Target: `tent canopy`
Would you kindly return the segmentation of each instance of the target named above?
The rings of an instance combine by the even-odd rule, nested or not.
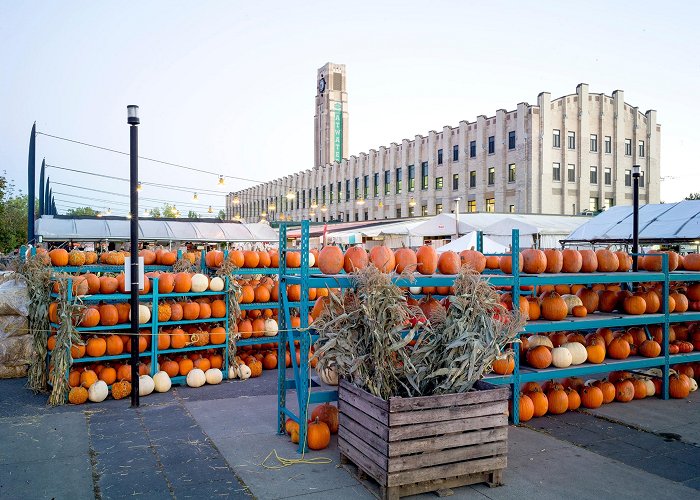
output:
[[[243,224],[234,222],[177,220],[167,219],[141,219],[139,223],[139,239],[150,241],[185,241],[210,242],[243,241],[277,242],[278,238],[276,231],[266,224]],[[84,240],[102,240],[125,241],[130,239],[130,223],[128,219],[120,218],[87,218],[57,217],[44,215],[35,222],[36,235],[47,241]]]
[[[477,231],[472,231],[451,242],[436,249],[438,254],[448,251],[460,252],[472,248],[477,249]],[[482,240],[483,246],[482,251],[485,253],[504,253],[508,251],[508,247],[497,242],[486,236],[482,236]]]
[[[482,232],[486,235],[503,236],[511,236],[513,229],[518,229],[521,236],[522,235],[534,235],[539,233],[538,227],[521,220],[517,220],[510,217],[506,217],[484,228]]]
[[[639,240],[649,243],[654,242],[688,241],[700,239],[700,200],[685,200],[680,202],[668,204],[656,204],[644,205],[639,208]],[[607,243],[632,241],[633,210],[631,206],[614,206],[596,216],[587,223],[572,232],[564,241],[569,243],[578,242]]]
[[[443,213],[435,216],[425,221],[409,230],[409,234],[413,236],[435,237],[442,236],[450,236],[458,232],[463,234],[477,229],[460,218],[458,222],[455,219],[455,214]]]

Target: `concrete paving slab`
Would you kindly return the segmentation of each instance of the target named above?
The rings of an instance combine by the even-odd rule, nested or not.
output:
[[[17,499],[45,498],[58,500],[63,499],[70,500],[86,498],[92,498],[94,494],[90,464],[87,454],[80,456],[70,456],[61,458],[28,462],[10,463],[0,465],[0,498]]]
[[[196,499],[198,500],[210,498],[224,498],[228,499],[249,498],[250,496],[247,489],[243,487],[237,482],[223,481],[212,481],[214,482],[201,483],[192,485],[185,487],[177,488],[174,493],[174,498],[178,500],[183,499]]]

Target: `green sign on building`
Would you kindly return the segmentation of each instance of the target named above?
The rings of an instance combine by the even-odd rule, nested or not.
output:
[[[334,161],[339,162],[342,160],[342,146],[343,140],[342,131],[343,127],[342,104],[340,103],[335,103],[334,118]]]

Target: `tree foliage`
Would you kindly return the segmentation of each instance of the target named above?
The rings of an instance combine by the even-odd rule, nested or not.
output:
[[[19,191],[16,195],[14,184],[6,179],[4,171],[0,178],[0,252],[9,253],[23,244],[27,242],[27,218],[28,196],[24,195]],[[38,200],[36,203],[36,212],[38,215]]]
[[[691,193],[684,199],[689,200],[700,200],[700,192],[694,192],[696,193]]]
[[[217,218],[221,220],[225,220],[226,216],[226,214],[224,210],[222,209],[220,209],[218,213]]]
[[[97,216],[98,212],[91,207],[86,206],[82,207],[74,208],[67,210],[66,215],[73,216]]]
[[[188,218],[193,219],[198,219],[199,217],[197,212],[193,210],[190,210],[188,213]]]

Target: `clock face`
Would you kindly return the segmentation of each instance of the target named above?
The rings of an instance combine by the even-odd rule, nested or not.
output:
[[[322,76],[318,83],[318,87],[319,93],[323,93],[325,90],[326,83],[324,78]]]

